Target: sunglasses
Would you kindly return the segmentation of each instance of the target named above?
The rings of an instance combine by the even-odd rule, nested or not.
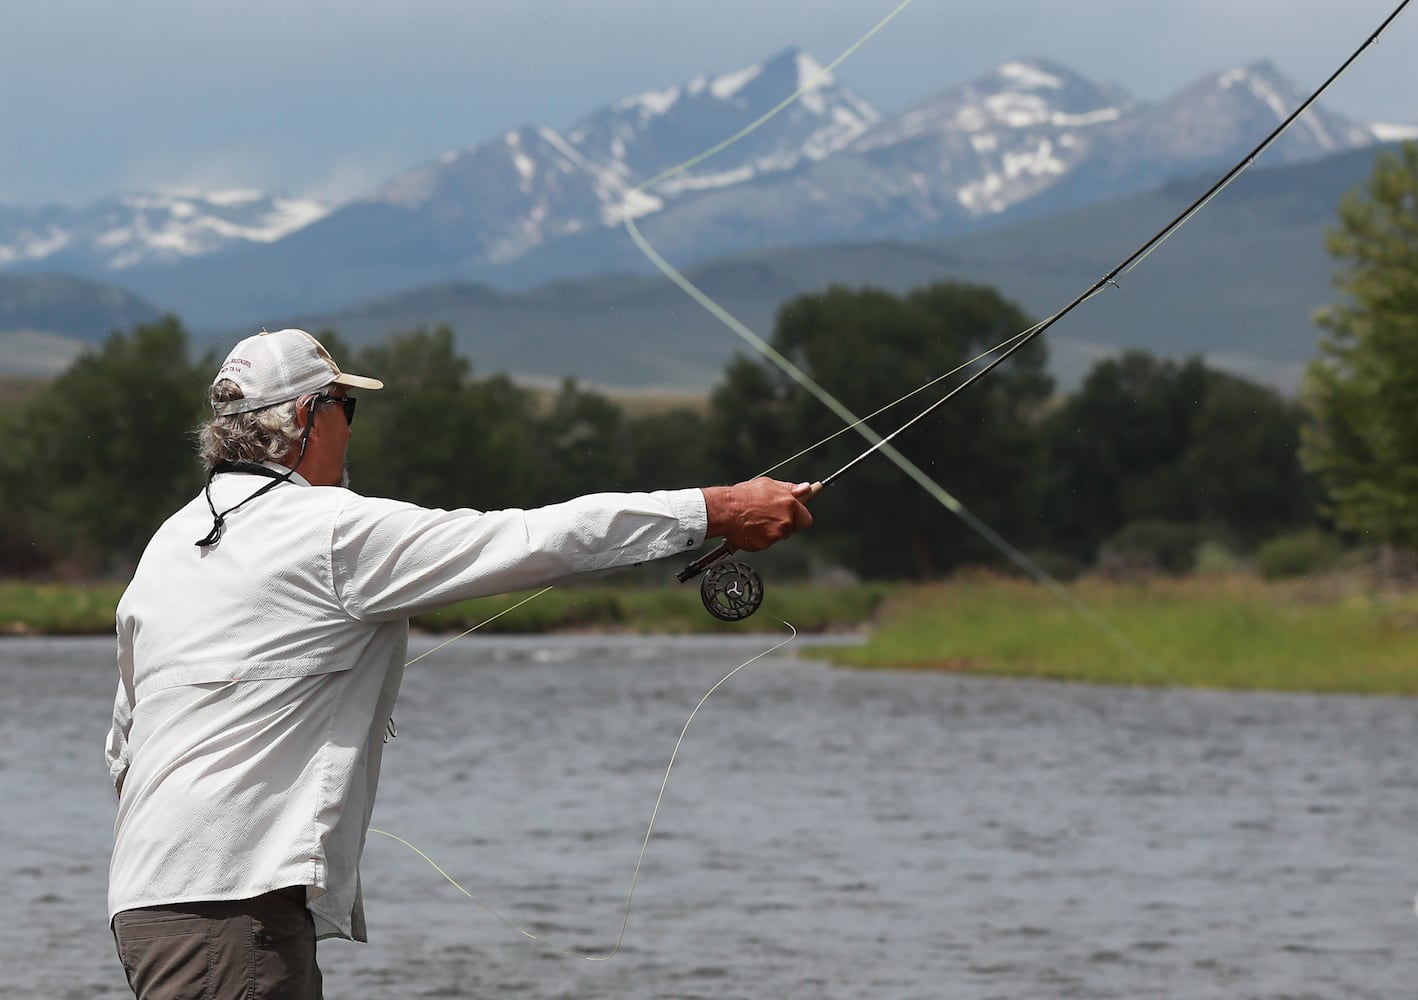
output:
[[[356,397],[339,397],[326,394],[322,394],[316,397],[317,406],[327,403],[333,403],[341,405],[348,425],[352,425],[357,401]]]

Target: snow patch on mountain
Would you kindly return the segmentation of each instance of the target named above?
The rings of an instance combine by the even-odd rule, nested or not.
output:
[[[1370,123],[1368,127],[1380,142],[1396,142],[1418,140],[1418,124],[1386,123]]]
[[[279,197],[248,189],[208,192],[181,190],[168,192],[135,194],[106,199],[81,207],[52,206],[31,211],[9,210],[0,225],[0,266],[13,266],[69,254],[96,271],[121,271],[137,265],[206,255],[239,243],[271,243],[327,215],[329,207],[310,200]]]
[[[21,228],[12,234],[4,244],[0,244],[0,267],[45,259],[65,249],[74,239],[70,232],[55,225],[40,228]]]
[[[643,121],[666,114],[678,103],[682,92],[679,86],[644,92],[616,101],[612,106],[617,112],[637,111],[642,122]]]
[[[759,64],[714,78],[709,84],[708,89],[713,96],[721,101],[728,100],[738,94],[746,86],[763,72],[763,66]]]
[[[1042,69],[1037,65],[1028,62],[1012,61],[1001,65],[997,71],[998,75],[1013,82],[1017,88],[1031,90],[1047,89],[1058,90],[1064,87],[1063,79]]]

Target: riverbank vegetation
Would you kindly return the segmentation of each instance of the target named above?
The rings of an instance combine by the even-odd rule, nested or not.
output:
[[[861,633],[861,642],[807,646],[800,652],[852,667],[961,672],[1135,685],[1416,695],[1418,691],[1418,589],[1377,582],[1368,571],[1269,581],[1244,573],[1120,580],[1086,578],[1057,589],[1017,578],[968,573],[934,584],[922,585],[773,583],[760,613],[745,622],[722,624],[704,613],[694,586],[581,586],[554,589],[525,603],[526,593],[465,602],[413,620],[416,631],[453,634],[473,627],[488,633],[609,632],[655,634],[784,634],[786,621],[802,634]],[[110,634],[120,586],[0,583],[0,632],[11,634]]]
[[[499,596],[462,602],[412,619],[414,631],[451,634],[470,629],[501,634],[530,634],[577,631],[670,634],[728,634],[748,631],[773,633],[785,631],[784,619],[802,633],[858,632],[866,628],[886,600],[901,589],[899,585],[865,584],[826,587],[774,582],[768,589],[764,605],[753,619],[731,625],[712,618],[702,606],[697,585],[642,586],[583,585]],[[113,633],[116,606],[124,586],[111,583],[40,583],[0,580],[0,635],[105,635]]]
[[[902,591],[887,603],[865,643],[813,651],[845,665],[970,672],[1102,683],[1218,688],[1418,695],[1418,592],[1409,588],[1380,588],[1354,574],[1268,582],[1247,574],[1126,581],[1080,580],[1064,594],[1018,579],[968,578]]]

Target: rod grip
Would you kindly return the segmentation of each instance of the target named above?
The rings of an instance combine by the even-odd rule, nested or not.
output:
[[[732,554],[736,549],[726,541],[712,551],[690,563],[676,574],[677,580],[682,583],[701,573],[715,562]]]
[[[716,562],[734,553],[737,549],[726,541],[715,549],[687,565],[676,574],[676,579],[682,583],[698,575]],[[811,483],[807,492],[798,499],[804,502],[817,496],[824,487],[824,483],[819,481]]]

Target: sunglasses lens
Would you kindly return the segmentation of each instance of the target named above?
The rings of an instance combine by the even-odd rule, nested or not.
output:
[[[348,425],[352,425],[357,401],[354,397],[340,397],[328,395],[322,395],[317,399],[321,403],[330,403],[339,404],[342,409]]]

